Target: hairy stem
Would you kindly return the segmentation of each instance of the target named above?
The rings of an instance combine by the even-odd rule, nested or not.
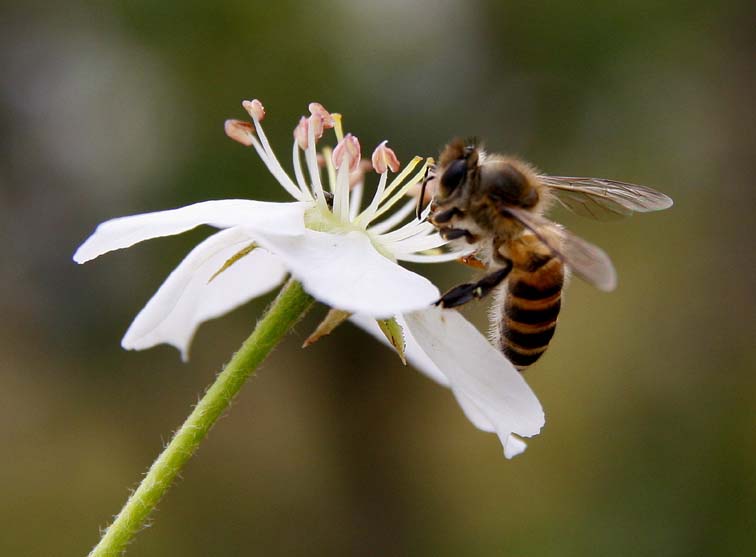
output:
[[[127,545],[144,525],[148,517],[219,417],[227,408],[246,381],[283,337],[310,308],[314,300],[303,289],[301,284],[291,279],[283,288],[250,335],[216,379],[151,467],[138,487],[129,498],[124,507],[104,533],[99,543],[90,553],[88,557],[115,557],[121,555]]]

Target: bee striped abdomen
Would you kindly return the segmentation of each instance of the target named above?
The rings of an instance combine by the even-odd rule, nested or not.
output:
[[[561,261],[556,258],[549,257],[545,262],[540,260],[536,270],[514,269],[509,278],[499,323],[499,341],[501,350],[518,370],[522,371],[539,359],[546,350],[555,330],[561,304],[561,294],[564,278],[564,269]]]

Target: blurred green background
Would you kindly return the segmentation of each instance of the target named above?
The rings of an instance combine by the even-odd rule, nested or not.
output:
[[[245,116],[239,101],[257,96],[267,107],[266,129],[284,159],[293,127],[312,99],[340,112],[367,152],[387,137],[403,162],[415,154],[432,155],[453,135],[480,135],[492,150],[519,154],[550,173],[612,177],[654,186],[675,198],[674,209],[606,225],[557,211],[553,217],[610,252],[620,275],[620,288],[607,296],[576,280],[568,290],[558,332],[547,355],[526,376],[546,409],[547,425],[522,456],[506,462],[496,436],[477,431],[465,418],[449,392],[421,376],[365,335],[347,326],[305,352],[298,347],[324,311],[321,306],[277,350],[216,428],[127,554],[131,556],[333,555],[748,556],[756,554],[755,200],[753,177],[754,11],[750,2],[398,2],[86,2],[5,4],[0,22],[0,227],[5,252],[0,270],[0,447],[0,555],[84,555],[213,376],[248,333],[270,296],[200,328],[188,365],[170,347],[127,353],[118,344],[130,321],[184,254],[207,230],[147,243],[78,268],[70,256],[95,225],[107,218],[221,197],[286,198],[255,156],[223,136],[224,118]],[[470,276],[469,270],[453,264],[424,269],[443,289]],[[485,303],[465,312],[484,328]]]

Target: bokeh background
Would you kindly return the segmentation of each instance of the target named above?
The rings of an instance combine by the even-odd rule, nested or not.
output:
[[[0,276],[0,555],[84,555],[230,353],[245,338],[270,296],[200,328],[188,365],[169,346],[138,353],[121,351],[119,340],[133,317],[204,230],[147,243],[78,268],[70,255],[98,222],[116,216],[231,196],[283,201],[284,196],[255,156],[223,136],[223,119],[243,116],[240,100],[258,96],[268,109],[267,130],[282,155],[290,148],[291,130],[311,99],[341,113],[367,151],[387,137],[403,161],[415,154],[432,155],[453,135],[480,135],[492,150],[519,154],[548,172],[612,177],[654,186],[675,198],[674,210],[606,224],[557,211],[553,217],[609,251],[619,271],[621,287],[609,296],[573,280],[553,346],[527,377],[545,407],[548,423],[523,456],[506,462],[496,437],[474,429],[448,392],[415,372],[369,337],[347,326],[305,352],[298,346],[325,311],[321,306],[277,350],[214,431],[127,554],[135,556],[286,555],[581,555],[756,555],[756,434],[754,188],[754,13],[751,2],[557,2],[493,1],[181,2],[5,3],[0,29],[0,228],[4,248]],[[425,270],[443,289],[469,277],[469,270],[451,264]],[[465,312],[484,328],[484,303]]]

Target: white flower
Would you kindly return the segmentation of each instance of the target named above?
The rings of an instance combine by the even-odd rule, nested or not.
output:
[[[544,422],[540,404],[511,364],[457,313],[428,307],[439,298],[439,290],[425,278],[398,265],[397,261],[436,262],[455,260],[466,252],[439,251],[446,243],[430,224],[412,216],[415,201],[405,199],[408,192],[422,180],[429,161],[416,157],[390,181],[388,172],[399,172],[400,162],[384,140],[374,151],[371,165],[380,177],[372,200],[362,208],[365,167],[357,138],[341,131],[341,115],[328,113],[320,104],[310,103],[310,117],[302,117],[293,134],[292,157],[294,179],[281,167],[260,124],[266,113],[258,100],[242,103],[254,122],[227,120],[225,127],[228,137],[254,148],[272,175],[296,201],[280,203],[233,199],[202,202],[173,210],[116,218],[101,224],[73,255],[78,264],[148,239],[178,234],[204,224],[221,229],[196,246],[169,276],[132,323],[121,342],[125,349],[145,349],[165,342],[178,348],[185,360],[193,334],[202,322],[219,316],[277,287],[289,273],[302,283],[305,290],[319,301],[353,316],[353,321],[375,333],[375,320],[404,315],[408,359],[423,372],[451,387],[469,419],[480,429],[498,432],[508,457],[521,452],[525,444],[509,434],[535,435]],[[315,145],[327,129],[334,129],[338,142],[334,150],[323,148],[320,160]]]

